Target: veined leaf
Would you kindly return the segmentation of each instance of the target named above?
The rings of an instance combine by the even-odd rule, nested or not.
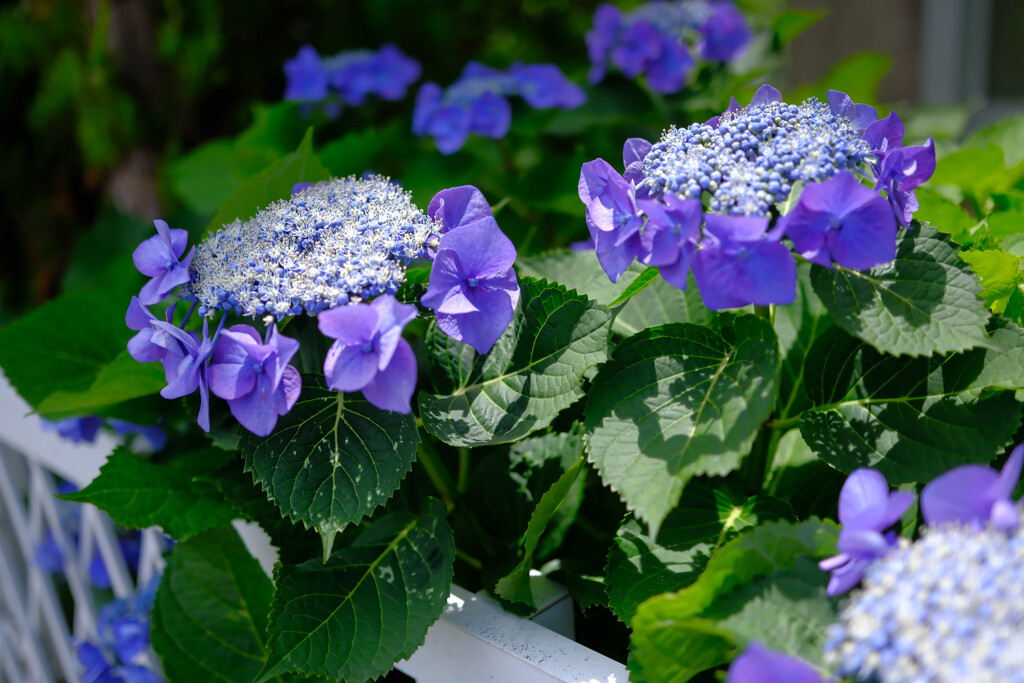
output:
[[[160,363],[139,363],[124,350],[98,372],[90,387],[81,391],[58,390],[45,397],[37,407],[38,412],[47,419],[56,420],[71,416],[95,414],[127,401],[158,393],[167,384],[164,371]]]

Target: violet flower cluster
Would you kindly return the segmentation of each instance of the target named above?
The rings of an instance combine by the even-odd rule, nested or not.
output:
[[[820,563],[821,569],[832,572],[827,592],[833,597],[860,584],[843,606],[837,622],[829,627],[824,661],[838,676],[889,683],[976,681],[1024,682],[1024,650],[1018,646],[1024,623],[1024,528],[1020,523],[1020,504],[1012,499],[1024,462],[1024,446],[1018,444],[1000,472],[978,465],[959,466],[927,484],[921,493],[921,511],[926,527],[917,541],[897,537],[891,528],[914,501],[911,493],[891,492],[881,473],[861,468],[851,474],[840,493],[839,516],[842,526],[838,543],[841,554]],[[824,683],[826,678],[808,663],[752,643],[731,667],[726,683]]]
[[[433,259],[429,287],[421,302],[436,311],[437,325],[452,337],[485,354],[510,324],[520,291],[512,265],[517,252],[498,226],[487,201],[474,186],[445,189],[434,197],[425,216],[395,182],[372,175],[295,186],[291,199],[278,201],[247,221],[235,220],[189,253],[187,269],[179,259],[188,237],[157,223],[158,234],[139,247],[136,262],[142,272],[155,272],[151,262],[160,257],[168,264],[143,288],[157,304],[177,285],[179,296],[193,305],[177,325],[174,304],[159,319],[139,297],[133,297],[125,321],[137,333],[128,343],[129,354],[139,362],[162,362],[167,386],[160,392],[166,399],[200,393],[199,425],[209,431],[210,393],[225,400],[234,418],[254,435],[267,436],[296,403],[301,390],[301,375],[289,364],[299,349],[299,341],[281,334],[275,321],[299,314],[317,315],[320,332],[334,340],[323,367],[329,388],[347,392],[359,391],[378,408],[409,414],[417,377],[416,360],[410,344],[401,338],[403,327],[417,316],[417,308],[394,298],[413,259]],[[228,316],[264,317],[265,333],[246,323],[226,327]],[[201,334],[187,327],[196,310],[203,319]],[[221,315],[215,333],[210,334],[209,316]],[[185,268],[185,278],[164,276]]]
[[[708,62],[729,62],[742,55],[753,37],[742,13],[729,1],[681,0],[670,2],[655,0],[646,3],[627,13],[610,4],[601,4],[595,12],[593,29],[585,36],[591,65],[589,80],[595,84],[604,79],[609,63],[629,78],[643,76],[650,89],[669,95],[683,89],[698,59]]]
[[[323,104],[331,115],[339,113],[342,105],[361,106],[371,94],[386,100],[399,100],[405,97],[408,87],[420,78],[421,70],[419,62],[407,56],[396,46],[387,43],[377,51],[363,50],[341,52],[331,57],[322,58],[311,45],[303,45],[295,57],[284,64],[284,71],[287,81],[284,99],[309,104]]]
[[[935,171],[934,144],[903,148],[903,128],[895,112],[879,121],[873,108],[852,102],[846,94],[829,90],[827,106],[812,98],[798,106],[783,103],[777,89],[762,85],[746,108],[734,102],[726,112],[706,123],[667,130],[657,144],[633,138],[624,145],[622,175],[601,158],[583,165],[578,193],[586,208],[587,223],[599,262],[614,283],[634,260],[656,268],[667,281],[684,290],[691,270],[705,304],[714,310],[750,305],[788,304],[796,297],[796,265],[786,238],[800,257],[825,267],[870,268],[895,259],[898,225],[907,226],[918,203],[913,191]],[[792,193],[803,188],[795,202]]]
[[[97,628],[99,640],[95,642],[75,638],[76,655],[83,670],[82,680],[92,683],[163,683],[164,679],[150,667],[147,655],[150,646],[149,623],[159,579],[157,575],[149,584],[130,599],[119,599],[100,607]]]
[[[476,62],[469,62],[456,81],[444,89],[434,82],[423,83],[416,98],[412,130],[417,136],[434,138],[438,150],[443,154],[451,154],[461,149],[471,134],[499,139],[507,135],[511,122],[511,106],[508,97],[519,96],[535,109],[572,109],[586,102],[586,96],[580,88],[565,77],[557,66],[550,64],[530,64],[514,63],[505,71],[488,67]]]

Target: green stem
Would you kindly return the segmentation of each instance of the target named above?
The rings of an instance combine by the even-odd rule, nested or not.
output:
[[[765,428],[772,430],[785,431],[799,424],[800,419],[800,415],[796,415],[788,418],[772,420],[765,423]]]
[[[468,448],[460,446],[457,450],[459,459],[458,467],[457,486],[457,490],[460,495],[464,493],[467,489],[470,465],[470,452]]]
[[[460,550],[456,549],[454,556],[478,570],[481,570],[485,567],[482,561]]]
[[[456,488],[450,477],[433,448],[427,440],[421,440],[418,450],[418,460],[437,490],[448,510],[452,509],[458,496]]]

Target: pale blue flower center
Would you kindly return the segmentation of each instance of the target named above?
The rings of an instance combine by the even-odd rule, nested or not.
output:
[[[468,279],[468,283],[469,287],[474,288],[479,284],[479,279],[475,277],[471,277]]]

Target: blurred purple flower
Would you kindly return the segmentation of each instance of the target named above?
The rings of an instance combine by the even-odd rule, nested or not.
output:
[[[980,465],[966,465],[955,468],[936,478],[923,489],[921,496],[922,515],[928,526],[949,523],[968,524],[979,530],[990,524],[994,527],[1005,532],[1015,531],[1020,523],[1020,514],[1011,496],[1018,482],[1024,462],[1024,443],[1014,449],[1000,472]]]
[[[143,274],[153,278],[143,286],[138,298],[142,304],[148,306],[158,303],[177,286],[190,282],[189,266],[194,255],[194,246],[183,260],[179,260],[184,253],[187,245],[188,234],[186,230],[169,228],[166,222],[158,219],[153,222],[158,234],[142,242],[133,252],[133,260],[137,269]]]
[[[61,437],[75,443],[93,443],[104,420],[97,416],[85,416],[83,417],[71,417],[54,421],[43,419],[41,424],[45,430],[55,432]]]
[[[273,431],[279,416],[286,414],[296,402],[301,388],[301,379],[297,370],[288,363],[300,347],[295,339],[280,335],[275,324],[267,330],[265,341],[261,339],[257,331],[249,325],[237,325],[224,330],[212,354],[207,373],[210,389],[216,395],[226,400],[232,413],[242,426],[258,436],[267,436]]]
[[[628,26],[621,34],[618,41],[612,48],[610,52],[611,61],[625,75],[629,78],[635,78],[645,71],[658,57],[661,52],[662,38],[657,29],[651,24],[645,21],[638,21]]]
[[[140,425],[108,417],[107,424],[119,434],[124,435],[138,434],[148,441],[154,451],[161,451],[166,445],[168,439],[166,431],[158,425]]]
[[[328,58],[321,58],[313,47],[307,44],[301,47],[296,57],[285,63],[284,68],[287,82],[284,99],[306,103],[321,103],[334,93],[343,104],[357,106],[363,104],[369,95],[376,95],[386,100],[397,100],[404,97],[408,87],[419,78],[421,71],[419,63],[406,55],[396,46],[387,43],[377,51],[363,50],[342,52]],[[335,100],[335,114],[341,112]]]
[[[919,206],[914,190],[930,178],[934,172],[936,164],[934,141],[930,138],[924,146],[901,147],[886,154],[877,173],[876,189],[885,191],[901,226],[906,227],[912,219],[913,214]]]
[[[796,265],[790,250],[780,243],[778,229],[766,233],[768,220],[762,217],[707,214],[703,241],[693,261],[693,271],[704,303],[711,311],[750,305],[790,304],[795,298],[796,286]]]
[[[485,218],[446,232],[441,238],[429,281],[428,289],[421,299],[423,305],[434,310],[438,326],[452,338],[470,345],[480,354],[487,353],[511,322],[520,294],[520,290],[513,266],[517,254],[512,242],[505,236],[493,218]]]
[[[529,64],[513,63],[507,72],[518,85],[518,94],[532,107],[538,109],[556,108],[563,109],[571,109],[582,105],[586,100],[586,96],[582,89],[567,78],[558,67],[552,64]]]
[[[821,570],[832,572],[826,593],[831,597],[845,593],[860,582],[869,566],[876,560],[887,555],[890,549],[897,544],[895,533],[885,531],[897,523],[914,501],[914,494],[898,491],[890,494],[888,484],[884,476],[875,470],[860,468],[851,473],[841,489],[838,505],[838,518],[842,525],[837,544],[840,554],[819,563]]]
[[[287,80],[284,100],[308,103],[318,102],[326,97],[328,93],[328,76],[322,65],[322,61],[317,51],[310,45],[303,45],[295,57],[284,64],[284,72]]]
[[[647,220],[640,237],[641,245],[640,261],[646,265],[658,267],[661,277],[677,288],[685,291],[692,261],[699,240],[702,220],[702,207],[699,200],[681,198],[673,194],[666,194],[661,201],[651,200],[640,200],[639,204]]]
[[[85,640],[75,639],[74,643],[78,660],[84,671],[82,675],[82,683],[123,683],[122,679],[115,675],[112,664],[100,648]]]
[[[580,198],[587,207],[586,214],[587,225],[594,243],[599,262],[612,282],[616,282],[641,251],[640,231],[643,221],[637,205],[635,188],[632,183],[625,180],[612,166],[601,158],[586,163],[582,166],[578,190]]]
[[[648,86],[656,92],[668,94],[678,92],[684,88],[696,63],[685,46],[679,43],[674,37],[668,36],[661,39],[661,47],[656,58],[649,62],[645,69],[645,76]]]
[[[404,326],[416,317],[416,306],[399,303],[392,295],[383,294],[370,303],[341,306],[321,312],[318,317],[319,330],[325,335],[336,340],[329,349],[324,367],[328,388],[346,392],[361,391],[369,402],[381,409],[407,414],[411,412],[411,398],[415,388],[417,374],[415,357],[411,347],[401,336]]]
[[[742,13],[730,2],[709,2],[711,13],[709,17],[700,29],[701,40],[699,41],[702,58],[706,61],[729,62],[741,56],[752,39],[752,34]]]
[[[622,12],[616,6],[609,4],[602,4],[595,11],[593,27],[586,35],[586,42],[591,63],[591,67],[588,77],[588,81],[593,84],[600,82],[604,76],[609,54],[622,27]]]
[[[779,220],[779,227],[792,241],[797,252],[810,261],[831,269],[833,262],[848,268],[863,270],[892,261],[896,255],[897,223],[889,203],[876,191],[861,184],[851,172],[843,171],[827,180],[807,185],[793,209]]]
[[[757,642],[752,642],[740,656],[735,659],[731,665],[725,683],[826,683],[826,679],[821,676],[814,667],[800,659],[781,653],[766,649]]]

